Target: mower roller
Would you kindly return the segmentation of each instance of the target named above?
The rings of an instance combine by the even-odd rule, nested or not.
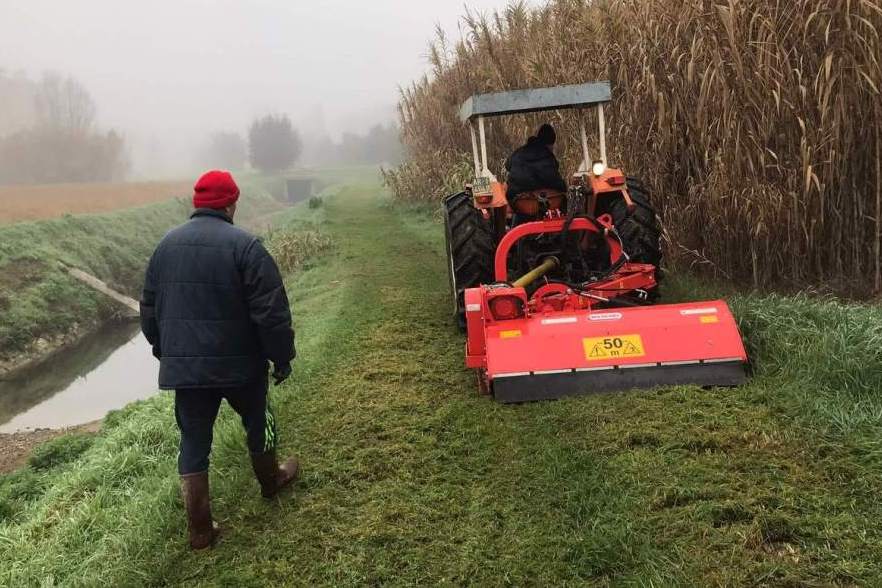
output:
[[[466,366],[477,371],[479,391],[505,403],[545,400],[572,395],[674,385],[735,386],[745,382],[748,360],[736,322],[725,300],[657,305],[661,255],[659,222],[643,183],[607,166],[604,109],[611,98],[609,82],[475,95],[462,105],[460,116],[470,129],[476,178],[464,191],[444,199],[444,212],[449,274],[456,321],[466,332]],[[582,161],[565,194],[546,189],[506,198],[506,184],[499,182],[487,166],[485,118],[561,109],[580,109]],[[589,156],[584,110],[597,110],[600,157],[592,162]]]

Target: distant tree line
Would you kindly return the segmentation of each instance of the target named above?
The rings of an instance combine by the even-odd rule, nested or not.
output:
[[[301,156],[303,146],[301,138],[288,116],[283,114],[268,114],[254,120],[249,127],[246,141],[238,132],[220,131],[210,135],[199,159],[201,164],[207,167],[236,170],[243,169],[248,162],[254,169],[268,173],[275,173],[286,170],[295,164]]]
[[[33,81],[23,75],[9,76],[0,71],[0,110],[7,114],[0,117],[0,184],[29,184],[44,183],[106,181],[122,179],[130,169],[124,137],[114,130],[104,131],[96,126],[96,106],[90,94],[77,80],[51,73],[44,75],[40,81]]]
[[[248,158],[248,145],[239,133],[226,131],[219,131],[211,134],[198,157],[198,162],[201,166],[214,169],[239,170],[243,168]]]
[[[316,163],[325,164],[397,164],[401,162],[403,157],[403,149],[400,139],[399,127],[393,122],[385,125],[379,124],[372,127],[365,134],[359,134],[348,132],[344,133],[339,141],[334,141],[328,137],[318,139],[313,147],[311,154]]]
[[[248,128],[247,141],[240,133],[225,131],[215,132],[209,136],[199,158],[200,165],[210,167],[236,170],[243,169],[248,163],[253,168],[264,172],[275,173],[288,169],[303,157],[308,158],[309,163],[320,165],[347,164],[397,164],[402,161],[403,149],[399,137],[399,127],[393,123],[385,125],[376,125],[364,134],[344,133],[338,142],[326,136],[312,137],[305,141],[286,115],[267,115],[255,119]]]

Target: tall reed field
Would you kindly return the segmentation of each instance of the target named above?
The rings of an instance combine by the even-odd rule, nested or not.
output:
[[[431,72],[402,92],[399,109],[408,162],[386,174],[386,181],[400,198],[434,200],[460,188],[471,172],[470,139],[456,112],[470,94],[610,79],[615,100],[608,110],[610,163],[650,184],[666,231],[669,264],[703,267],[719,277],[752,286],[814,287],[863,297],[882,291],[882,64],[882,0],[554,0],[536,9],[519,2],[491,15],[465,14],[461,40],[452,42],[439,33],[430,50]],[[575,171],[580,160],[577,113],[569,111],[491,120],[489,129],[491,168],[503,179],[503,160],[546,119],[558,127],[558,151],[565,174]]]

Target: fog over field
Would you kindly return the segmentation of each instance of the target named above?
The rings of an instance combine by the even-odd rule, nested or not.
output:
[[[243,132],[254,117],[270,112],[287,113],[304,135],[326,132],[334,138],[344,131],[363,132],[373,125],[393,120],[398,84],[406,84],[426,71],[427,43],[436,25],[456,37],[463,0],[438,0],[431,2],[329,0],[320,2],[209,0],[156,0],[152,2],[85,0],[74,2],[1,0],[0,5],[0,68],[9,76],[21,71],[35,80],[48,70],[78,79],[96,101],[98,124],[124,132],[132,160],[132,178],[188,173],[193,165],[193,152],[209,132],[230,130]],[[478,12],[503,7],[501,0],[468,0],[467,5]]]

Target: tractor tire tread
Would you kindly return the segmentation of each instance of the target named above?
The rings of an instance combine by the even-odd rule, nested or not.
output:
[[[471,197],[465,191],[446,198],[443,203],[448,272],[450,280],[451,294],[454,298],[455,304],[454,316],[460,329],[465,330],[464,293],[466,289],[475,287],[493,280],[493,270],[492,266],[495,252],[495,245],[491,225],[474,205]]]
[[[659,268],[662,260],[661,235],[661,226],[657,215],[652,205],[648,191],[644,184],[638,179],[629,177],[627,181],[628,192],[636,207],[633,213],[629,214],[623,198],[611,202],[609,208],[611,214],[626,251],[632,260],[637,263],[649,263]]]

